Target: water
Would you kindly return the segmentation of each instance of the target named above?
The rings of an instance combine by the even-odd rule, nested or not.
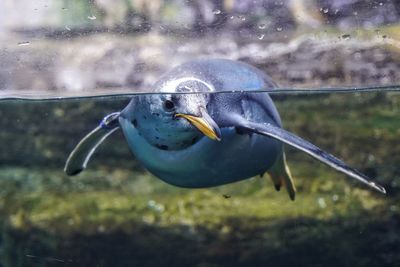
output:
[[[148,173],[133,157],[120,131],[111,136],[96,152],[87,169],[78,176],[68,177],[62,171],[68,155],[83,136],[95,127],[104,116],[124,108],[131,97],[142,97],[124,92],[119,94],[94,96],[60,95],[44,93],[39,97],[21,92],[17,94],[4,93],[0,98],[1,133],[0,170],[0,213],[3,230],[1,238],[2,262],[3,266],[158,266],[162,265],[207,266],[395,266],[400,260],[397,249],[400,243],[398,202],[399,198],[400,126],[400,93],[397,86],[382,87],[321,89],[313,91],[282,89],[271,94],[281,116],[285,128],[339,157],[386,187],[388,195],[382,195],[310,158],[301,152],[287,147],[288,162],[298,189],[296,201],[292,203],[284,191],[276,192],[267,176],[209,189],[183,189],[166,184]],[[223,92],[230,95],[238,92]]]
[[[399,148],[400,82],[400,2],[394,0],[376,1],[311,0],[215,1],[112,1],[19,0],[0,2],[0,266],[198,266],[400,266]],[[278,193],[267,175],[209,189],[184,189],[167,184],[149,173],[132,155],[120,130],[112,134],[96,151],[86,170],[76,176],[67,176],[63,171],[68,155],[85,135],[98,125],[105,115],[120,111],[132,97],[144,97],[165,72],[187,61],[206,58],[222,58],[247,62],[267,74],[282,88],[254,94],[270,93],[279,111],[286,129],[308,140],[360,170],[387,189],[386,196],[294,149],[286,147],[288,162],[297,186],[296,202],[291,201],[284,188]],[[228,95],[242,92],[221,92]]]

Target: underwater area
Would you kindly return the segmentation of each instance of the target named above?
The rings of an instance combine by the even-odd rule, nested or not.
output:
[[[0,266],[370,266],[399,266],[400,260],[400,6],[396,1],[310,1],[226,1],[106,1],[36,1],[0,1]],[[117,130],[95,152],[86,169],[74,177],[65,174],[64,167],[69,154],[84,136],[98,126],[105,115],[122,110],[132,98],[142,98],[154,93],[154,84],[165,72],[187,61],[207,58],[221,58],[245,62],[268,74],[282,89],[257,88],[256,96],[270,95],[282,119],[283,128],[307,140],[344,161],[386,188],[387,194],[382,194],[285,144],[286,158],[297,187],[296,200],[292,201],[283,187],[278,193],[267,174],[216,187],[197,189],[180,188],[166,183],[149,172],[132,154],[121,130]],[[220,93],[227,96],[241,94],[239,84],[237,90]]]

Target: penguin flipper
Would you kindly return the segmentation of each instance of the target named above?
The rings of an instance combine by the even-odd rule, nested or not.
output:
[[[325,164],[351,177],[356,179],[380,192],[385,194],[386,192],[384,187],[370,180],[370,178],[355,169],[348,166],[344,162],[307,141],[281,128],[268,123],[257,123],[249,121],[241,117],[242,116],[231,115],[227,121],[232,126],[238,127],[248,131],[274,138],[282,142],[298,149],[306,153]]]
[[[85,169],[91,157],[97,148],[105,139],[119,128],[117,124],[119,115],[119,112],[113,113],[105,117],[100,124],[100,125],[93,130],[82,139],[70,154],[67,160],[65,165],[64,170],[66,174],[71,176],[79,173]]]
[[[291,200],[295,200],[296,189],[295,186],[290,170],[286,162],[286,158],[285,153],[284,151],[272,167],[268,172],[274,184],[277,191],[279,191],[280,187],[284,184]]]

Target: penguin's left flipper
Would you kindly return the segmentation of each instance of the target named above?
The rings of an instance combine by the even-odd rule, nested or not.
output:
[[[249,121],[240,116],[231,115],[227,121],[232,126],[266,136],[271,137],[296,148],[306,153],[325,164],[351,177],[352,177],[382,193],[386,194],[386,191],[384,187],[370,180],[370,178],[355,169],[348,166],[344,162],[307,141],[281,128],[268,123],[257,123]]]

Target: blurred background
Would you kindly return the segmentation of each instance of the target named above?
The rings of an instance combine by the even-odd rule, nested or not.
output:
[[[291,266],[400,266],[400,231],[400,169],[400,92],[396,91],[400,84],[400,2],[395,0],[281,0],[203,0],[91,0],[0,0],[0,228],[0,266]],[[286,128],[337,156],[385,186],[389,193],[384,197],[296,151],[287,147],[288,160],[299,191],[295,202],[290,201],[286,192],[276,192],[268,177],[256,177],[237,183],[216,188],[192,190],[173,187],[162,182],[150,174],[136,162],[120,132],[115,133],[95,154],[86,171],[75,177],[67,177],[62,170],[69,153],[84,135],[94,128],[106,114],[120,110],[129,102],[128,97],[111,97],[50,101],[6,100],[13,95],[78,96],[125,92],[151,92],[153,84],[164,72],[188,60],[207,57],[239,60],[252,64],[270,75],[281,87],[294,88],[349,87],[394,85],[392,91],[377,90],[363,93],[287,94],[272,95]]]
[[[162,1],[126,0],[78,0],[74,1],[62,0],[2,0],[0,4],[0,90],[47,90],[70,91],[105,90],[148,91],[160,75],[173,66],[193,58],[206,57],[220,57],[245,61],[262,68],[283,87],[305,87],[369,85],[398,83],[400,79],[399,64],[400,39],[399,28],[400,2],[392,0],[368,0],[364,1],[350,0],[258,0],[254,1],[220,0],[191,1],[175,0]]]

